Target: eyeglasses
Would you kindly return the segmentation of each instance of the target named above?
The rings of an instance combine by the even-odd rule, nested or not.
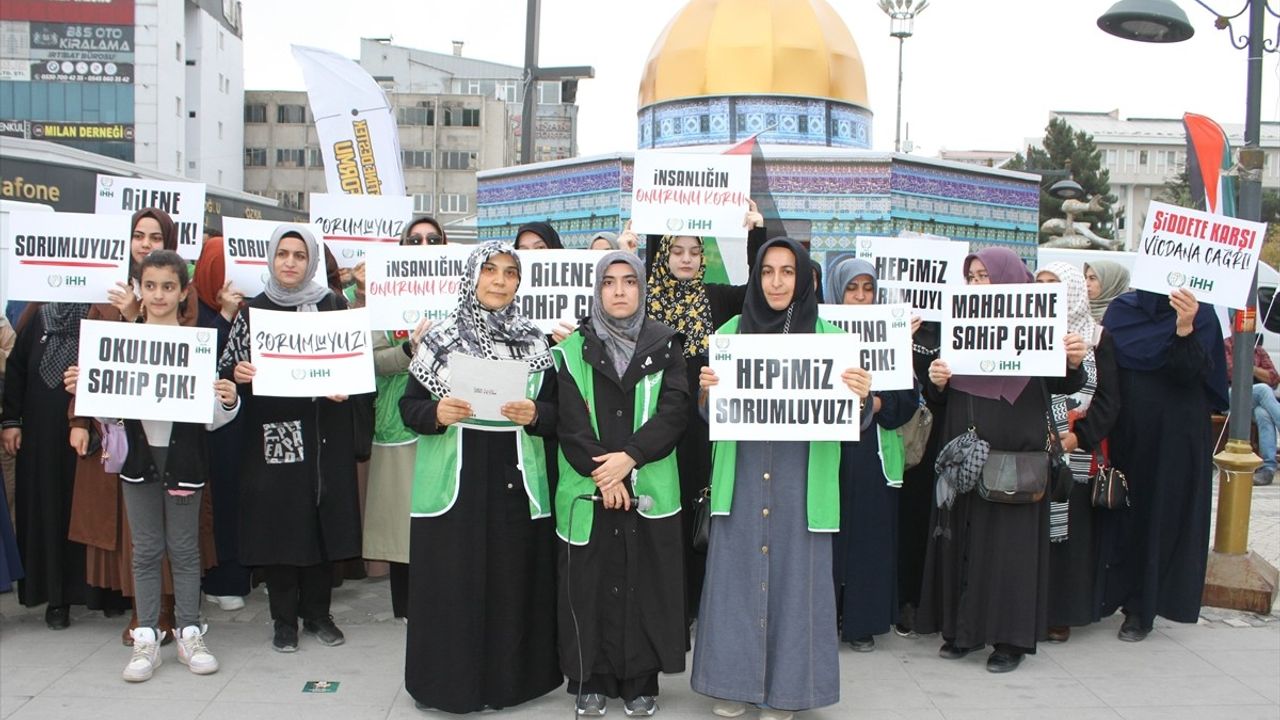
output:
[[[424,244],[433,245],[441,245],[445,243],[444,239],[441,235],[434,233],[430,233],[425,236],[419,233],[415,233],[408,236],[405,240],[405,244],[415,246]]]
[[[979,272],[977,273],[969,274],[965,277],[970,283],[981,282],[987,282],[990,278],[989,274],[985,272]]]

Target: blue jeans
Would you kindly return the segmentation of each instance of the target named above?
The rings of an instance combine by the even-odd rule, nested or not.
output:
[[[1276,453],[1277,449],[1277,426],[1280,426],[1280,403],[1271,387],[1263,383],[1253,384],[1252,393],[1253,416],[1258,429],[1259,443],[1259,453],[1262,457],[1263,463],[1262,467],[1273,472],[1277,469]]]

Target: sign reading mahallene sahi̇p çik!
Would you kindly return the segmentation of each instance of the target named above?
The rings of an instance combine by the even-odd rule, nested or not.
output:
[[[820,317],[838,326],[859,339],[859,366],[872,374],[872,391],[904,390],[914,388],[914,377],[911,332],[912,307],[907,304],[875,305],[840,305],[825,303],[818,306]]]
[[[969,243],[962,241],[952,241],[911,237],[883,237],[861,236],[856,239],[856,257],[873,263],[877,273],[877,303],[909,303],[924,321],[941,321],[946,314],[943,299],[944,290],[949,285],[964,285],[964,259],[969,253]],[[839,262],[839,258],[828,252],[829,268]]]
[[[648,150],[635,152],[631,217],[632,228],[637,234],[683,235],[743,238],[748,234],[743,220],[749,207],[751,180],[751,159],[749,155],[698,154]]]
[[[954,375],[1021,376],[1063,377],[1066,371],[1065,337],[1067,312],[1065,289],[1060,283],[973,285],[948,288],[944,299],[948,312],[941,325],[941,356]]]
[[[859,439],[861,411],[859,398],[844,384],[841,375],[847,369],[859,366],[859,342],[844,332],[824,334],[752,335],[713,335],[710,339],[710,365],[718,377],[718,384],[710,390],[708,402],[710,440],[855,441]]]
[[[174,220],[177,239],[177,251],[185,260],[194,261],[198,259],[203,243],[203,227],[206,191],[205,183],[174,182],[97,174],[95,211],[100,214],[119,214],[130,215],[145,208],[154,208],[166,213]]]
[[[285,397],[320,397],[366,393],[374,391],[374,376],[370,329],[367,309],[304,313],[250,308],[251,356],[256,372],[252,382],[255,395]]]
[[[524,315],[546,333],[550,334],[562,320],[574,323],[589,313],[594,292],[594,268],[607,251],[573,250],[525,250],[517,252],[521,266],[520,287],[515,299]]]
[[[259,294],[265,289],[270,273],[270,260],[268,250],[271,236],[281,223],[276,221],[223,217],[225,276],[225,281],[231,281],[234,287],[243,292],[247,300]],[[317,284],[326,285],[326,275],[323,255],[324,245],[319,228],[314,225],[303,225],[309,229],[318,242],[321,255],[314,280]]]
[[[129,218],[125,216],[72,213],[32,212],[11,212],[7,224],[9,235],[4,244],[7,257],[6,297],[12,300],[84,303],[107,302],[109,290],[128,280],[130,249]]]
[[[473,247],[457,245],[426,246],[378,245],[369,248],[365,256],[365,303],[374,330],[412,330],[424,318],[438,323],[457,307],[461,279]]]
[[[182,422],[207,423],[213,419],[217,330],[203,328],[86,320],[81,322],[78,359],[79,375],[76,387],[75,411],[78,416]]]
[[[311,193],[310,198],[310,217],[312,224],[319,227],[324,240],[337,260],[339,267],[350,268],[363,261],[367,250],[374,246],[398,243],[401,234],[412,213],[413,201],[409,196]]]
[[[1131,278],[1131,287],[1167,295],[1177,288],[1185,288],[1194,294],[1200,302],[1240,309],[1247,307],[1248,295],[1266,233],[1266,224],[1153,202],[1149,207]]]

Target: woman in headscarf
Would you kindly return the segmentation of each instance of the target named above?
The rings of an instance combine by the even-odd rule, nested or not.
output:
[[[592,236],[587,249],[594,250],[618,250],[620,247],[617,233],[606,231],[599,231]]]
[[[636,254],[614,250],[597,262],[593,308],[576,332],[553,349],[558,370],[560,470],[556,499],[556,519],[560,545],[560,667],[569,680],[568,691],[577,696],[578,715],[604,715],[607,698],[622,698],[627,715],[651,715],[656,709],[659,673],[681,673],[685,666],[685,638],[680,487],[674,450],[687,421],[688,388],[683,357],[674,329],[645,317],[643,266]],[[575,499],[585,495],[603,497],[600,504]],[[628,512],[639,497],[645,499],[637,512]]]
[[[839,702],[838,640],[835,634],[835,598],[831,533],[839,529],[839,442],[759,441],[716,443],[711,488],[712,514],[706,576],[698,622],[691,681],[694,691],[717,699],[712,712],[723,717],[741,716],[747,703],[759,705],[764,720],[790,720],[794,712]],[[809,256],[799,243],[789,238],[776,238],[764,244],[751,275],[742,314],[718,330],[723,334],[841,333],[840,328],[819,319]],[[840,380],[863,402],[862,427],[870,427],[872,404],[865,402],[870,390],[871,375],[860,368],[844,369]],[[699,385],[706,390],[719,382],[711,368],[702,368]]]
[[[250,359],[250,308],[286,312],[326,312],[346,309],[345,299],[315,281],[323,257],[318,243],[306,226],[281,223],[272,234],[268,247],[269,275],[264,292],[253,298],[235,318],[219,366],[221,374],[238,382],[246,446],[240,469],[239,561],[245,566],[259,567],[268,589],[271,615],[274,622],[273,648],[280,653],[297,651],[299,619],[305,631],[327,647],[344,643],[344,637],[329,615],[334,562],[360,557],[360,521],[356,478],[352,403],[343,395],[310,398],[257,396],[251,383],[257,371]]]
[[[458,307],[423,338],[408,369],[412,377],[399,404],[404,425],[418,434],[410,524],[409,622],[404,685],[419,706],[456,713],[510,707],[548,693],[562,683],[556,647],[555,542],[550,490],[554,485],[554,433],[557,420],[555,373],[545,337],[513,301],[521,280],[520,262],[511,244],[489,241],[473,249],[460,284]],[[473,415],[470,404],[452,394],[450,382],[453,354],[520,362],[528,366],[527,398],[503,404],[506,432],[461,424]]]
[[[1130,505],[1103,514],[1100,524],[1103,538],[1101,611],[1106,616],[1120,609],[1125,615],[1118,638],[1137,643],[1151,631],[1156,614],[1176,622],[1197,622],[1204,584],[1210,519],[1214,443],[1210,431],[1210,415],[1229,407],[1224,340],[1212,305],[1201,304],[1185,289],[1176,289],[1168,297],[1139,289],[1114,299],[1102,322],[1114,340],[1120,383],[1121,410],[1110,435],[1111,461],[1128,479]]]
[[[122,633],[122,644],[133,645],[131,631],[138,626],[132,567],[132,540],[118,474],[104,472],[100,450],[96,449],[77,459],[75,488],[69,537],[85,546],[86,578],[89,585],[112,595],[121,593],[124,599],[111,607],[122,609],[134,605],[131,620]],[[108,293],[111,302],[93,304],[85,318],[89,320],[136,322],[142,314],[140,269],[142,261],[154,250],[177,250],[177,225],[165,211],[144,207],[133,214],[131,224],[129,283],[120,283]],[[203,493],[201,500],[201,567],[207,570],[217,562],[213,530],[212,493]],[[162,611],[160,624],[164,645],[173,641],[173,593],[172,578],[167,561],[162,566]],[[191,298],[179,305],[179,323],[184,326],[195,326],[198,321],[198,303]],[[72,416],[69,426],[72,436],[79,436],[87,446],[92,418]],[[70,444],[77,447],[82,443],[73,437]]]
[[[1090,311],[1094,320],[1100,323],[1109,305],[1115,298],[1128,291],[1130,276],[1129,270],[1119,263],[1108,261],[1095,261],[1084,265],[1084,276],[1086,281]]]
[[[681,339],[691,397],[697,397],[699,372],[708,362],[708,338],[721,326],[742,311],[747,285],[706,284],[706,265],[703,253],[703,238],[694,236],[648,235],[646,239],[647,311],[650,318],[673,328]],[[692,547],[692,534],[696,503],[709,483],[711,456],[707,423],[694,403],[689,403],[687,430],[681,438],[677,453],[681,488],[685,542],[686,603],[687,624],[697,617],[706,562],[706,552]],[[747,247],[749,266],[753,266],[758,249],[765,241],[765,220],[752,202],[743,222],[748,231]]]
[[[401,418],[399,405],[410,379],[408,368],[417,344],[430,321],[424,321],[413,331],[374,331],[373,336],[374,369],[377,394],[374,409],[374,431],[364,516],[363,554],[366,559],[388,562],[393,616],[407,619],[410,551],[410,517],[406,510],[411,502],[415,458],[417,454],[417,434],[405,425]],[[418,216],[406,227],[399,245],[422,248],[448,243],[443,230],[431,216]],[[356,275],[363,284],[363,271]]]
[[[956,487],[941,473],[932,531],[926,555],[921,604],[916,619],[916,630],[922,634],[941,632],[944,642],[938,654],[945,659],[959,659],[990,644],[995,647],[987,662],[987,670],[996,674],[1017,669],[1026,653],[1035,653],[1037,641],[1047,638],[1048,582],[1048,497],[1032,503],[1009,504],[987,501],[970,487]],[[1083,386],[1084,374],[1080,366],[1086,351],[1086,341],[1070,332],[1063,341],[1068,369],[1064,377],[1039,379],[1023,376],[953,376],[944,358],[933,361],[929,371],[930,384],[925,389],[943,408],[941,436],[944,444],[971,428],[996,451],[1045,451],[1050,431],[1046,393],[1073,394]],[[1032,283],[1032,274],[1014,252],[996,246],[966,257],[964,271],[969,284]]]
[[[840,530],[834,538],[834,574],[837,598],[837,616],[842,638],[855,650],[867,653],[875,648],[874,636],[888,632],[898,619],[897,576],[898,496],[903,477],[903,442],[896,430],[909,420],[919,406],[919,392],[913,388],[908,390],[884,391],[872,393],[873,424],[859,442],[842,443],[840,469]],[[837,262],[829,271],[825,297],[828,304],[870,305],[876,302],[877,280],[874,264],[851,256]]]
[[[1095,577],[1098,571],[1098,545],[1094,536],[1094,510],[1090,493],[1091,470],[1097,460],[1104,464],[1108,454],[1105,441],[1120,410],[1119,381],[1112,339],[1093,318],[1087,296],[1085,276],[1073,264],[1055,261],[1037,271],[1036,282],[1063,283],[1066,290],[1068,331],[1086,339],[1090,346],[1082,362],[1086,384],[1072,395],[1055,394],[1051,398],[1054,420],[1075,481],[1067,502],[1050,502],[1050,524],[1048,640],[1062,643],[1070,639],[1070,627],[1087,625],[1096,618]]]
[[[550,223],[538,221],[524,224],[517,229],[515,245],[516,250],[563,249],[563,244],[559,234]]]
[[[208,434],[210,490],[205,495],[212,495],[214,533],[217,555],[217,565],[206,572],[201,588],[222,610],[233,611],[244,607],[244,598],[251,589],[250,571],[239,560],[239,513],[240,491],[239,472],[242,453],[242,424],[238,417]],[[219,358],[225,348],[233,322],[244,301],[244,293],[225,279],[224,237],[215,229],[204,242],[194,273],[194,284],[198,301],[198,323],[200,327],[214,329],[217,333],[217,351]]]
[[[71,397],[64,388],[63,374],[78,356],[80,321],[88,314],[90,305],[78,303],[29,304],[18,324],[15,343],[6,365],[0,438],[3,451],[16,456],[15,503],[17,545],[26,576],[18,582],[19,603],[30,608],[48,602],[44,619],[51,630],[68,628],[70,605],[98,600],[85,582],[85,546],[68,538],[75,472],[76,455],[68,443],[68,413]]]

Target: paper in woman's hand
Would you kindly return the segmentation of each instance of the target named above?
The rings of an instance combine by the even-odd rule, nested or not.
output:
[[[473,411],[473,420],[507,422],[499,409],[506,403],[525,399],[528,380],[528,364],[522,361],[485,359],[454,352],[449,359],[449,375],[450,396],[469,402]]]

